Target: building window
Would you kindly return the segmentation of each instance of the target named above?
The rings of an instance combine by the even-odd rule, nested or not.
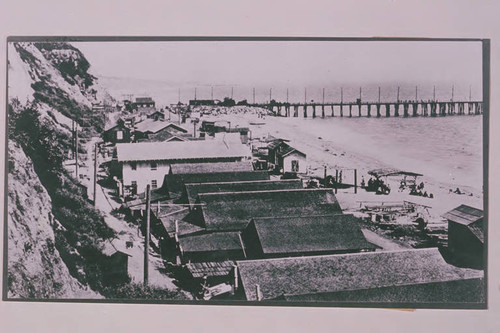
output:
[[[122,140],[123,138],[123,131],[120,130],[116,132],[117,141],[118,140]]]
[[[291,166],[292,172],[299,172],[299,161],[297,160],[292,160],[291,162]]]
[[[157,187],[157,180],[152,180],[151,183],[152,189],[156,189]]]
[[[155,162],[151,162],[151,170],[157,170],[157,163]]]
[[[137,162],[131,162],[131,169],[133,170],[137,170]]]

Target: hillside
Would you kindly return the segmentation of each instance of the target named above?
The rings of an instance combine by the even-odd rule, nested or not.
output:
[[[81,52],[68,43],[9,43],[8,48],[9,143],[8,148],[9,165],[8,184],[8,297],[36,299],[51,298],[102,298],[98,291],[101,286],[99,266],[102,256],[99,251],[99,245],[104,240],[113,236],[113,232],[107,227],[101,214],[93,209],[76,182],[61,166],[71,153],[72,139],[71,127],[73,119],[80,129],[82,137],[89,136],[102,130],[105,124],[107,111],[92,112],[92,104],[100,102],[109,104],[114,102],[98,83],[96,78],[88,73],[90,65]]]

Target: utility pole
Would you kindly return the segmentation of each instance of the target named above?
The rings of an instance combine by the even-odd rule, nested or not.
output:
[[[322,103],[324,106],[325,100],[325,88],[323,88],[322,93]]]
[[[255,104],[255,86],[253,89],[253,104]]]
[[[307,104],[307,88],[305,88],[304,98],[304,102],[306,102],[303,104]]]
[[[399,102],[400,98],[400,88],[398,85],[397,92],[397,102]]]
[[[270,97],[269,101],[271,102],[272,98],[272,88],[270,88],[269,93],[269,99]]]
[[[72,152],[72,159],[75,159],[75,151],[74,146],[75,148],[75,122],[72,118],[72,143],[73,147]]]
[[[76,124],[75,133],[75,176],[78,181],[78,179],[78,143],[78,124]]]
[[[433,91],[433,100],[436,101],[436,88],[434,84]]]
[[[415,96],[415,101],[419,100],[418,99],[418,86],[416,86],[415,93],[416,93]]]
[[[362,88],[360,87],[359,93],[360,91],[359,96],[360,102],[362,99]]]
[[[341,104],[343,104],[343,87],[341,87]]]
[[[94,201],[94,207],[96,207],[97,197],[97,163],[98,165],[97,158],[98,148],[98,144],[96,141],[94,149],[94,176],[93,187],[94,197],[93,195]]]
[[[454,97],[454,85],[452,85],[452,90],[451,101],[453,101]]]
[[[181,92],[180,88],[178,88],[178,103],[180,103],[180,96]]]
[[[287,91],[287,96],[286,94],[287,98],[286,100],[288,104],[289,100],[289,92],[288,87],[286,93]]]
[[[150,185],[148,184],[146,188],[146,230],[144,246],[144,287],[148,287],[149,267],[149,253],[150,231]]]
[[[381,89],[379,85],[378,90],[378,101],[380,104],[381,98]]]
[[[195,86],[195,92],[194,99],[197,100],[197,89]]]
[[[213,101],[214,100],[213,93],[213,85],[211,88],[211,100]]]

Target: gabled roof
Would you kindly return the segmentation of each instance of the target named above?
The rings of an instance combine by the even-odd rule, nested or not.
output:
[[[484,214],[483,211],[466,205],[460,205],[460,206],[444,214],[443,217],[447,219],[456,223],[462,224],[467,226],[483,218]]]
[[[253,166],[251,161],[242,161],[240,162],[226,162],[204,163],[180,163],[171,165],[170,173],[175,174],[202,174],[211,172],[216,173],[214,172],[247,171],[253,171]]]
[[[221,233],[212,233],[199,235],[195,235],[184,237],[179,239],[179,243],[181,248],[184,253],[189,252],[207,252],[216,251],[235,250],[239,250],[243,251],[239,236],[239,232],[223,232]]]
[[[280,216],[292,216],[323,215],[340,213],[341,209],[331,189],[294,189],[292,190],[279,190],[257,191],[211,193],[199,194],[199,200],[201,207],[203,222],[207,230],[240,230],[244,229],[251,219],[257,217]]]
[[[208,141],[165,142],[120,143],[116,145],[117,155],[118,162],[133,161],[151,161],[156,160],[167,161],[190,160],[206,159],[229,158],[251,158],[251,153],[249,147],[242,144],[231,144],[229,145],[219,141],[212,140]]]
[[[113,239],[111,240],[107,240],[103,245],[102,249],[102,253],[108,257],[113,255],[118,252],[124,254],[128,256],[132,256],[132,254],[128,250],[124,241],[122,240],[117,239]]]
[[[263,299],[274,299],[283,295],[299,295],[325,293],[353,290],[372,289],[394,286],[403,286],[480,278],[484,275],[482,271],[464,268],[459,268],[446,263],[437,248],[428,248],[389,252],[373,252],[354,254],[332,255],[259,260],[236,261],[247,300],[256,300],[255,285],[259,285]]]
[[[363,249],[375,249],[375,247],[366,240],[360,228],[358,219],[351,215],[338,214],[326,216],[306,216],[284,217],[254,218],[247,228],[248,231],[253,227],[255,228],[261,249],[264,254],[294,254],[312,252],[359,251]]]
[[[148,118],[144,120],[135,124],[135,129],[137,132],[150,133],[156,133],[166,128],[173,128],[184,133],[187,133],[187,130],[173,123],[157,120],[150,118]]]
[[[298,179],[294,179],[292,180],[277,180],[273,181],[269,180],[247,181],[231,182],[221,182],[199,183],[190,183],[185,185],[187,199],[189,204],[194,204],[197,198],[200,193],[236,192],[243,191],[263,191],[268,190],[291,189],[303,189],[302,181]]]

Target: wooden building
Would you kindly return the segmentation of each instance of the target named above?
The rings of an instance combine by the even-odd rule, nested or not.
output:
[[[301,189],[303,188],[301,180],[296,179],[294,180],[279,180],[275,181],[269,180],[245,181],[229,182],[190,183],[186,184],[180,201],[181,203],[188,204],[193,208],[199,194],[208,193],[252,191],[282,190],[283,189]]]
[[[108,285],[120,284],[129,281],[128,266],[128,258],[132,256],[127,249],[127,245],[122,241],[116,239],[111,241],[106,241],[102,250],[102,252],[105,256],[105,262],[101,263],[103,273],[104,283]]]
[[[375,250],[375,246],[368,242],[362,232],[357,218],[350,214],[334,214],[336,215],[318,216],[268,217],[264,218],[253,218],[242,234],[248,258],[255,259],[300,256],[363,252]]]
[[[442,215],[448,220],[448,249],[453,258],[460,264],[466,265],[472,267],[482,267],[484,255],[484,226],[483,221],[484,215],[483,211],[466,205],[462,205]]]
[[[427,248],[388,252],[376,252],[287,258],[237,261],[241,280],[240,291],[242,298],[253,301],[258,300],[276,300],[296,302],[354,302],[368,305],[373,302],[407,304],[424,303],[444,304],[449,302],[485,306],[485,287],[483,271],[466,268],[459,268],[446,263],[437,248]]]
[[[103,134],[103,138],[104,142],[109,142],[114,144],[119,143],[127,143],[131,142],[131,131],[129,127],[125,123],[123,120],[119,120],[116,125],[105,130]]]
[[[341,209],[333,192],[329,189],[289,189],[285,190],[250,191],[240,192],[206,193],[198,195],[198,205],[193,212],[193,217],[199,225],[212,232],[221,231],[241,231],[245,228],[252,218],[273,216],[277,217],[292,216],[325,215],[341,213]]]
[[[152,142],[160,142],[165,141],[171,137],[176,136],[185,135],[188,131],[182,127],[175,124],[159,120],[151,119],[146,119],[142,121],[135,124],[134,135],[134,140],[137,142],[147,141]]]
[[[154,109],[155,108],[155,104],[154,100],[150,97],[138,97],[134,100],[136,101],[132,104],[133,108],[139,110],[139,109],[150,108]]]
[[[152,119],[156,121],[165,121],[165,113],[163,112],[163,108],[162,110],[158,110],[148,115],[147,114],[147,118]]]
[[[238,260],[245,259],[245,254],[242,241],[239,232],[224,232],[222,233],[212,233],[197,235],[193,235],[185,237],[179,238],[179,246],[182,263],[193,262],[213,262],[231,260]]]
[[[283,173],[298,173],[303,174],[307,173],[308,164],[307,163],[306,154],[294,148],[284,141],[285,140],[277,139],[268,144],[268,162],[274,164],[276,169]]]
[[[120,143],[116,145],[116,158],[114,161],[119,171],[118,178],[121,178],[123,188],[121,192],[126,197],[134,187],[137,193],[144,192],[147,184],[150,184],[153,189],[160,187],[165,177],[169,173],[171,165],[183,163],[235,162],[248,160],[252,157],[248,146],[241,144],[227,145],[221,142],[215,141],[188,141],[184,142],[154,142],[132,143]]]

